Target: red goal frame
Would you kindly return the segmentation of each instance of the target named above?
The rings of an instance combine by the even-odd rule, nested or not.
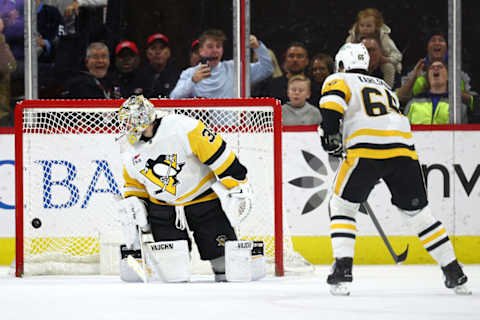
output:
[[[151,101],[155,107],[226,107],[272,106],[274,110],[274,129],[273,127],[274,153],[273,159],[274,165],[274,201],[275,223],[274,229],[275,235],[275,274],[278,276],[284,276],[283,220],[282,209],[283,200],[282,187],[282,123],[281,106],[280,101],[272,98],[250,98],[246,99],[183,99],[179,100],[161,99],[152,99]],[[16,184],[15,188],[16,216],[16,268],[15,273],[17,277],[22,277],[24,273],[24,233],[23,229],[24,223],[23,214],[24,199],[23,190],[23,113],[24,109],[33,108],[38,109],[73,108],[106,108],[119,107],[126,99],[108,100],[25,100],[17,104],[15,110],[15,126],[14,130],[15,138],[15,170]]]

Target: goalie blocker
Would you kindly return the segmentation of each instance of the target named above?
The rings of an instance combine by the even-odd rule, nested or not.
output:
[[[149,250],[145,260],[146,266],[145,270],[141,267],[142,261],[140,250],[130,250],[124,245],[120,246],[121,257],[120,266],[120,277],[123,281],[130,282],[142,282],[145,278],[151,281],[174,282],[186,282],[190,281],[191,273],[190,258],[187,241],[183,240],[172,241],[150,242],[144,243],[144,250]],[[242,240],[238,241],[226,241],[225,246],[225,273],[227,281],[236,282],[251,281],[258,280],[264,277],[266,273],[263,241],[257,241]]]

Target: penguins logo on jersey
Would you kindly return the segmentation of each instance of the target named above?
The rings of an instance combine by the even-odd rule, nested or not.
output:
[[[160,155],[156,160],[148,159],[144,169],[139,172],[152,182],[161,188],[154,193],[158,194],[166,191],[176,196],[176,186],[179,182],[176,177],[181,171],[185,163],[178,163],[176,154],[170,155]]]
[[[229,238],[225,235],[220,235],[216,238],[217,244],[218,247],[223,246],[224,248],[225,244],[225,243],[228,239]]]

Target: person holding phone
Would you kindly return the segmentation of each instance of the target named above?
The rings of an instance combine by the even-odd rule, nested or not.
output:
[[[215,29],[211,29],[202,33],[199,39],[199,53],[202,58],[200,63],[183,71],[175,87],[170,94],[170,98],[174,99],[199,97],[208,98],[234,98],[234,60],[222,61],[224,50],[223,45],[226,37],[223,31]],[[257,62],[251,63],[250,76],[251,84],[265,79],[273,74],[274,68],[270,55],[265,45],[261,42],[252,34],[250,37],[250,46],[255,52],[259,58]]]

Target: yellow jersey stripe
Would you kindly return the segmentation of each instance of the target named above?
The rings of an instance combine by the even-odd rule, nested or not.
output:
[[[357,229],[354,225],[346,224],[332,224],[330,227],[331,230],[336,229],[350,229],[352,230],[357,231]]]
[[[446,233],[446,232],[445,228],[441,228],[439,231],[427,238],[421,241],[422,245],[426,246],[425,245],[433,240],[437,239],[437,238]]]
[[[124,192],[124,197],[126,198],[131,196],[135,196],[141,198],[149,198],[149,194],[145,191],[128,191]]]
[[[197,192],[202,186],[213,178],[215,177],[213,172],[210,171],[199,183],[192,191],[184,195],[176,200],[178,202],[182,201],[186,198]]]
[[[328,109],[339,112],[339,113],[344,114],[344,107],[341,105],[335,102],[332,101],[328,101],[320,105],[320,108],[327,109]]]
[[[344,99],[348,104],[349,102],[352,94],[350,89],[346,83],[344,79],[338,78],[334,79],[333,79],[327,83],[324,87],[322,91],[322,95],[327,95],[329,91],[338,91],[342,93],[345,97]]]
[[[376,149],[361,148],[357,149],[347,149],[347,155],[352,156],[358,158],[381,159],[386,159],[403,156],[411,158],[418,161],[418,156],[416,151],[405,148],[396,148],[380,150]]]
[[[211,130],[207,129],[203,123],[200,121],[196,128],[188,133],[188,139],[192,152],[196,155],[203,164],[212,157],[222,145],[223,140],[219,135],[215,135]]]
[[[145,190],[146,190],[145,186],[137,180],[131,177],[128,173],[125,167],[123,169],[123,175],[125,183],[124,186],[127,187],[134,187],[138,189]]]
[[[407,139],[411,139],[412,137],[412,133],[410,132],[406,132],[395,130],[386,130],[366,129],[362,129],[358,130],[350,136],[345,139],[345,142],[356,137],[361,136],[370,136],[389,137],[396,136],[401,137]]]
[[[228,177],[220,180],[222,184],[226,186],[227,189],[230,189],[236,187],[242,183],[244,183],[249,179],[242,180],[244,181],[239,181],[235,179]]]
[[[204,202],[216,199],[218,198],[218,195],[214,192],[212,192],[212,193],[202,198],[195,200],[183,203],[178,205],[186,206],[202,202]],[[152,197],[150,197],[149,200],[153,203],[161,205],[172,206],[176,206],[176,204],[171,204],[160,201]]]
[[[334,191],[336,195],[339,195],[341,187],[347,174],[353,166],[355,162],[356,158],[352,155],[348,154],[347,158],[343,160],[342,164],[338,173],[335,185]]]

